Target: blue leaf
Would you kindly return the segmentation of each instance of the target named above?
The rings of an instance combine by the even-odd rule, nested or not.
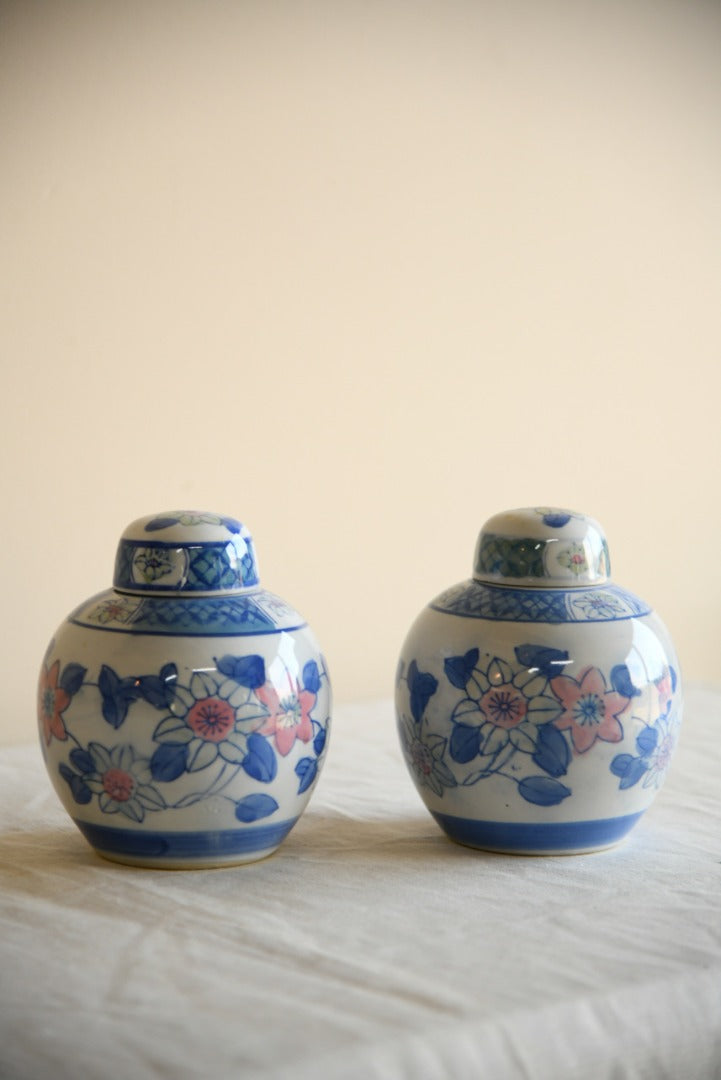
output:
[[[449,750],[452,759],[459,763],[467,763],[477,756],[480,746],[481,733],[480,728],[459,723],[455,725],[454,729],[451,735]]]
[[[102,698],[102,713],[105,720],[115,729],[121,726],[126,717],[129,706],[139,695],[137,680],[132,678],[122,679],[107,665],[103,665],[100,672],[98,683]]]
[[[92,799],[92,792],[80,776],[75,776],[70,784],[71,790],[74,800],[77,804],[84,805],[88,804]]]
[[[247,740],[248,751],[242,763],[243,768],[247,774],[264,783],[269,783],[275,778],[277,771],[277,762],[275,753],[269,742],[262,736],[257,733],[252,733]]]
[[[569,660],[569,655],[568,651],[531,644],[522,644],[514,649],[517,660],[520,664],[528,669],[537,669],[545,678],[550,679],[563,673],[565,665]]]
[[[159,675],[160,679],[167,684],[173,683],[177,680],[178,674],[177,667],[174,662],[170,662],[161,667]],[[174,687],[169,686],[168,689],[174,693]]]
[[[451,683],[460,690],[465,688],[477,664],[479,656],[479,652],[478,648],[473,648],[461,656],[450,657],[445,660],[444,665],[444,669],[446,676]]]
[[[320,756],[325,746],[327,734],[325,728],[320,728],[313,741],[313,747],[317,756]]]
[[[79,748],[74,748],[69,755],[70,760],[74,767],[82,774],[92,773],[95,772],[95,766],[89,752]]]
[[[670,665],[669,669],[672,687],[672,692],[674,693],[676,692],[678,679],[677,674],[674,668]]]
[[[108,665],[103,665],[100,672],[98,684],[102,694],[112,696],[117,688],[120,684],[120,679],[114,671]]]
[[[266,680],[264,659],[259,655],[252,655],[236,657],[227,654],[215,661],[217,669],[220,673],[246,687],[255,690],[264,684]]]
[[[616,776],[621,778],[625,777],[629,769],[637,759],[628,753],[616,755],[612,761],[610,767],[610,771]]]
[[[410,693],[410,708],[416,723],[420,723],[424,711],[430,699],[435,693],[439,683],[431,674],[420,672],[414,659],[409,666],[407,679]]]
[[[636,741],[637,748],[642,755],[647,756],[655,750],[658,740],[659,731],[654,727],[646,727],[638,735]]]
[[[154,780],[162,782],[171,782],[176,779],[186,771],[188,752],[188,744],[164,743],[157,748],[151,757],[150,766],[151,774]]]
[[[156,709],[168,709],[172,703],[174,695],[174,688],[169,686],[158,676],[149,675],[140,677],[134,683],[140,696]]]
[[[71,696],[78,692],[82,685],[87,669],[78,663],[70,663],[66,665],[61,674],[59,682],[60,687],[64,690]]]
[[[627,770],[619,785],[619,789],[624,790],[635,785],[646,772],[648,768],[648,763],[641,758],[632,758],[632,761]]]
[[[252,794],[236,802],[235,815],[240,822],[249,823],[270,816],[278,809],[278,804],[275,799],[266,794]]]
[[[571,515],[563,512],[552,512],[544,514],[542,520],[545,525],[552,528],[560,528],[566,525],[570,519]]]
[[[303,665],[302,679],[305,689],[312,693],[317,694],[320,689],[321,683],[318,666],[316,662],[312,660]]]
[[[537,749],[532,758],[535,764],[553,777],[565,776],[570,759],[570,751],[568,743],[562,734],[553,724],[549,723],[538,727]]]
[[[300,783],[298,789],[298,795],[307,790],[312,785],[317,773],[317,760],[310,758],[303,758],[296,764],[295,771],[300,778]]]
[[[145,530],[150,532],[161,530],[168,528],[178,523],[180,519],[176,516],[168,516],[164,517],[157,517],[146,523]]]
[[[70,787],[73,798],[77,804],[84,805],[90,802],[92,798],[92,793],[81,777],[76,774],[65,764],[59,764],[59,770],[60,774]]]
[[[610,675],[612,685],[614,690],[621,695],[628,698],[640,695],[642,691],[633,685],[629,669],[626,664],[618,664],[612,668]]]
[[[572,794],[571,790],[557,780],[544,776],[533,776],[520,781],[518,785],[519,792],[525,800],[536,805],[545,806],[557,805]]]

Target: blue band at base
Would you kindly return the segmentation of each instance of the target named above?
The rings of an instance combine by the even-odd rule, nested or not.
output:
[[[101,852],[135,858],[203,860],[248,854],[277,847],[299,819],[295,818],[269,825],[223,830],[189,832],[132,830],[96,825],[74,819],[75,823],[90,844]]]
[[[642,816],[642,812],[613,818],[576,822],[534,823],[509,823],[474,820],[433,812],[435,819],[451,839],[465,845],[487,850],[512,853],[557,853],[589,850],[610,846],[624,837]]]

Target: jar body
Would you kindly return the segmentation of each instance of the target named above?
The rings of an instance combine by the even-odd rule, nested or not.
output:
[[[195,597],[133,596],[111,589],[82,604],[59,628],[42,663],[38,703],[40,738],[48,772],[62,802],[79,829],[100,854],[120,862],[169,868],[218,866],[256,860],[274,851],[297,821],[310,796],[323,761],[330,721],[331,695],[325,663],[312,632],[297,612],[271,593],[257,587],[235,596]]]
[[[676,741],[682,708],[678,663],[668,634],[660,619],[634,595],[613,585],[583,589],[513,589],[470,581],[442,593],[415,621],[403,646],[396,687],[396,711],[400,738],[410,773],[428,809],[451,838],[474,847],[518,853],[568,853],[601,849],[621,839],[649,806],[663,780]]]

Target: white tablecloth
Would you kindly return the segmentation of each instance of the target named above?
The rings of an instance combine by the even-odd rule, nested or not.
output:
[[[653,807],[622,846],[596,855],[528,858],[478,853],[447,841],[423,807],[401,761],[390,703],[338,708],[326,768],[306,814],[277,854],[263,862],[226,870],[177,872],[134,869],[105,862],[94,854],[58,805],[35,745],[0,750],[1,839],[0,1076],[27,1080],[234,1077],[304,1080],[425,1078],[636,1078],[686,1080],[721,1076],[721,693],[697,688],[689,693],[682,741],[668,781]]]

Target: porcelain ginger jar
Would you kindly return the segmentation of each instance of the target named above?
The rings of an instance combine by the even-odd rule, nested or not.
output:
[[[296,823],[311,794],[323,760],[330,721],[331,693],[327,670],[317,642],[306,622],[289,604],[260,586],[253,543],[249,530],[232,518],[207,513],[173,512],[141,518],[127,527],[118,544],[113,586],[80,605],[59,628],[42,663],[38,699],[39,731],[47,768],[62,803],[86,839],[102,856],[125,863],[167,868],[211,867],[257,860],[274,851]]]
[[[683,707],[678,664],[667,630],[648,605],[632,593],[611,582],[607,544],[600,526],[588,517],[561,509],[539,508],[500,513],[485,524],[476,544],[473,577],[444,591],[418,616],[403,645],[396,686],[397,724],[406,762],[421,796],[434,818],[454,841],[487,850],[526,854],[583,852],[609,847],[628,833],[652,801],[665,776],[676,741]]]

